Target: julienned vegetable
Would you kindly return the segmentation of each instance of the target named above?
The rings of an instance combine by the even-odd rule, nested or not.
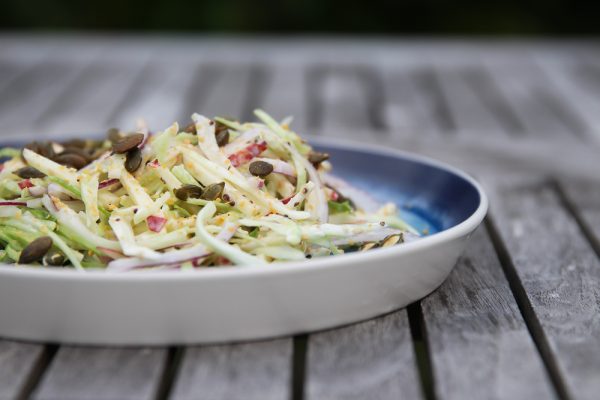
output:
[[[194,123],[181,130],[176,122],[163,131],[152,135],[142,123],[133,134],[109,129],[109,139],[100,141],[75,139],[63,143],[49,142],[28,144],[23,150],[1,149],[0,157],[9,157],[0,167],[0,261],[6,263],[31,263],[55,267],[66,266],[78,269],[101,268],[118,271],[141,269],[189,269],[234,264],[252,266],[280,261],[298,260],[403,243],[404,235],[417,233],[399,217],[393,204],[380,205],[363,192],[328,174],[331,169],[327,154],[316,152],[285,124],[280,124],[262,110],[254,112],[263,123],[241,123],[221,118],[209,119],[195,113],[192,118]]]

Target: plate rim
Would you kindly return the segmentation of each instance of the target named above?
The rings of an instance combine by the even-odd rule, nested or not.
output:
[[[70,280],[77,281],[82,280],[131,282],[160,280],[161,281],[175,281],[195,279],[210,280],[236,279],[249,276],[275,275],[306,272],[323,269],[343,268],[350,261],[355,263],[364,262],[374,263],[379,259],[417,252],[433,246],[465,236],[478,227],[487,213],[489,206],[489,200],[481,184],[466,172],[449,164],[421,154],[375,144],[346,139],[340,144],[340,138],[335,138],[312,135],[302,135],[308,142],[315,145],[322,145],[339,148],[343,150],[352,150],[402,158],[447,171],[465,180],[475,188],[479,196],[478,208],[468,217],[459,224],[416,241],[397,246],[375,249],[368,252],[350,253],[327,257],[299,261],[275,263],[257,266],[238,265],[200,270],[170,271],[141,270],[124,272],[100,270],[88,270],[84,273],[71,269],[51,269],[24,265],[17,267],[12,264],[0,264],[0,276],[32,276],[45,279]],[[9,142],[0,140],[0,148],[3,142]]]

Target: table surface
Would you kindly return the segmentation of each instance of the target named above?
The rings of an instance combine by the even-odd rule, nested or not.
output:
[[[107,348],[28,343],[0,339],[0,398],[69,399],[490,399],[597,399],[600,388],[600,200],[598,147],[600,131],[600,45],[593,42],[452,41],[379,39],[176,37],[62,36],[5,34],[0,37],[0,130],[2,139],[101,131],[110,126],[131,127],[138,116],[145,116],[152,127],[163,127],[175,120],[186,121],[193,111],[250,118],[254,107],[260,106],[279,118],[293,113],[296,131],[384,145],[431,155],[466,169],[482,181],[491,198],[491,211],[447,281],[435,292],[411,306],[368,321],[331,330],[257,342],[203,346],[156,348]]]

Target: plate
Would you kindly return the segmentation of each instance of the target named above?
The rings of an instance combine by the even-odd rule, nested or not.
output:
[[[96,271],[81,273],[70,269],[0,266],[0,336],[19,339],[79,344],[146,345],[186,344],[251,340],[315,331],[364,320],[398,309],[427,295],[441,284],[451,271],[471,234],[482,221],[487,211],[488,200],[480,185],[465,173],[442,163],[420,156],[362,144],[340,143],[331,140],[315,139],[310,142],[321,150],[330,153],[334,174],[367,191],[378,200],[395,202],[406,219],[429,234],[421,239],[397,246],[304,261],[252,267],[239,266],[193,271],[150,271],[123,273]]]

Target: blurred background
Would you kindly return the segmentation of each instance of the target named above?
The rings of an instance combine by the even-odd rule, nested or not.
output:
[[[578,0],[479,1],[471,0],[446,1],[442,0],[410,0],[406,1],[380,0],[365,2],[352,2],[341,0],[316,0],[294,1],[256,0],[252,1],[234,0],[195,1],[185,0],[92,0],[88,1],[68,0],[27,1],[17,0],[3,0],[0,21],[1,29],[65,30],[158,31],[181,32],[281,33],[396,34],[418,35],[427,34],[441,34],[464,35],[473,34],[496,35],[578,35],[599,33],[600,25],[597,21],[600,9],[598,2]]]

